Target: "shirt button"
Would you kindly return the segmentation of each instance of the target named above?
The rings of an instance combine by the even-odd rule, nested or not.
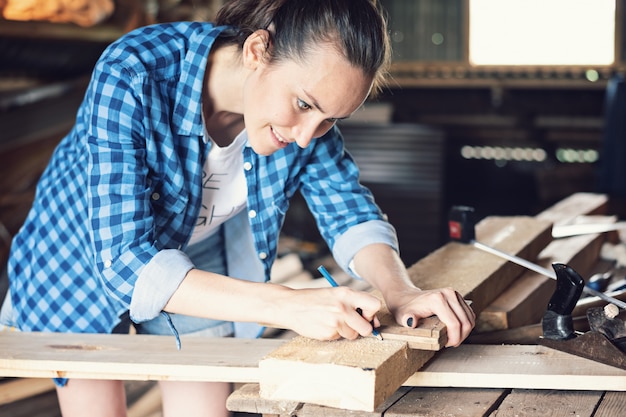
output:
[[[259,259],[263,260],[267,258],[267,254],[265,252],[261,252],[258,254],[259,258]]]
[[[153,193],[151,197],[152,199],[152,200],[156,201],[160,199],[160,194],[158,192],[154,192],[156,193]]]
[[[249,218],[254,218],[258,215],[257,214],[255,210],[250,210],[248,214],[249,216]]]
[[[245,162],[243,166],[244,168],[244,170],[249,171],[252,169],[252,164],[249,162]]]
[[[106,268],[110,268],[112,265],[112,261],[110,260],[106,260],[104,263],[104,267]]]

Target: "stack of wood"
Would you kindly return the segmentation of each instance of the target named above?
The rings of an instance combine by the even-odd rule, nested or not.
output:
[[[23,21],[46,21],[58,23],[74,23],[83,27],[90,27],[102,22],[111,16],[115,8],[114,0],[0,0],[0,8],[5,19]]]

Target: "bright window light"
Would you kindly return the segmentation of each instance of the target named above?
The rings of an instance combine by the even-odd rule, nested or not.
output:
[[[475,65],[610,65],[614,62],[615,24],[615,2],[620,0],[469,0],[469,52],[470,62]]]

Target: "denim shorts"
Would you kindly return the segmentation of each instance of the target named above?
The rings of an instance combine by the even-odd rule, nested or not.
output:
[[[113,329],[112,333],[128,333],[133,325],[138,334],[172,335],[172,325],[180,335],[210,337],[226,337],[234,335],[234,327],[232,322],[201,318],[172,313],[162,314],[151,320],[137,324],[131,322],[128,312],[120,318],[120,323]],[[202,241],[188,247],[185,251],[198,269],[226,275],[227,271],[224,240],[221,228],[211,236]],[[13,318],[13,311],[9,291],[0,310],[0,330],[16,330]]]

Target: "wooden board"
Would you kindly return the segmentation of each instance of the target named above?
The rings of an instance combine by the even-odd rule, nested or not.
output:
[[[18,401],[23,399],[32,397],[55,389],[55,385],[51,379],[28,378],[28,379],[17,378],[15,379],[7,379],[0,382],[0,405],[2,405]]]
[[[0,376],[49,378],[58,377],[133,380],[166,380],[244,382],[259,382],[258,363],[262,357],[283,344],[285,340],[216,338],[211,339],[187,337],[182,337],[182,349],[178,351],[172,336],[135,335],[72,334],[0,332]]]
[[[435,358],[407,380],[403,385],[408,386],[433,387],[500,388],[579,390],[599,390],[626,391],[626,371],[542,346],[534,345],[461,345],[460,347],[439,352]]]
[[[608,201],[608,196],[603,194],[585,193],[576,193],[560,201],[537,215],[536,218],[556,224],[568,223],[577,216],[584,215],[603,215],[607,213]]]
[[[532,271],[527,271],[478,315],[475,332],[484,332],[517,327],[538,323],[543,316],[545,309],[555,287],[555,281]],[[584,277],[588,277],[599,255],[605,237],[604,233],[553,240],[538,256],[537,263],[551,270],[550,265],[555,262],[565,263],[571,266]],[[535,218],[557,224],[569,223],[581,221],[581,216],[585,216],[587,222],[614,222],[618,220],[613,216],[599,216],[607,210],[608,198],[605,194],[577,193],[557,203],[538,214]]]
[[[484,332],[518,327],[536,323],[540,321],[544,314],[549,300],[554,292],[556,281],[532,271],[527,271],[478,315],[475,332]],[[551,243],[540,254],[537,263],[546,268],[551,269],[551,263],[558,262],[568,264],[582,275],[586,277],[599,255],[604,238],[600,235],[595,234],[556,240]]]
[[[394,404],[408,392],[414,388],[406,387],[401,387],[397,390],[382,404],[372,412],[347,410],[336,408],[294,401],[269,400],[261,397],[259,384],[249,383],[251,384],[245,384],[237,389],[228,397],[226,405],[228,410],[256,414],[261,414],[265,416],[271,415],[307,417],[331,417],[335,416],[342,417],[347,415],[351,416],[368,417],[381,417],[385,411]]]
[[[475,389],[453,388],[445,390],[441,390],[430,388],[414,388],[393,405],[383,416],[388,417],[413,417],[437,415],[442,416],[469,417],[484,417],[493,406],[502,400],[506,396],[507,390],[503,389]]]
[[[451,241],[407,269],[412,280],[421,289],[431,289],[445,287],[453,287],[464,297],[473,301],[472,307],[478,314],[504,291],[525,269],[517,265],[468,245]],[[486,217],[476,225],[476,235],[477,241],[510,254],[514,254],[526,259],[534,261],[539,253],[551,242],[551,223],[525,216],[507,217]]]
[[[566,416],[589,417],[593,416],[598,403],[602,400],[603,391],[548,391],[526,390],[513,390],[504,400],[499,408],[498,417],[513,417],[526,415],[543,416]]]
[[[626,411],[626,396],[624,393],[616,392],[606,392],[602,401],[599,405],[593,417],[613,417],[622,414],[625,409]]]
[[[367,411],[373,411],[400,387],[405,380],[425,363],[435,352],[408,349],[406,342],[388,340],[383,342],[375,338],[361,338],[354,340],[319,341],[303,337],[296,337],[269,354],[259,362],[260,378],[260,394],[262,398],[296,401],[347,409]]]

